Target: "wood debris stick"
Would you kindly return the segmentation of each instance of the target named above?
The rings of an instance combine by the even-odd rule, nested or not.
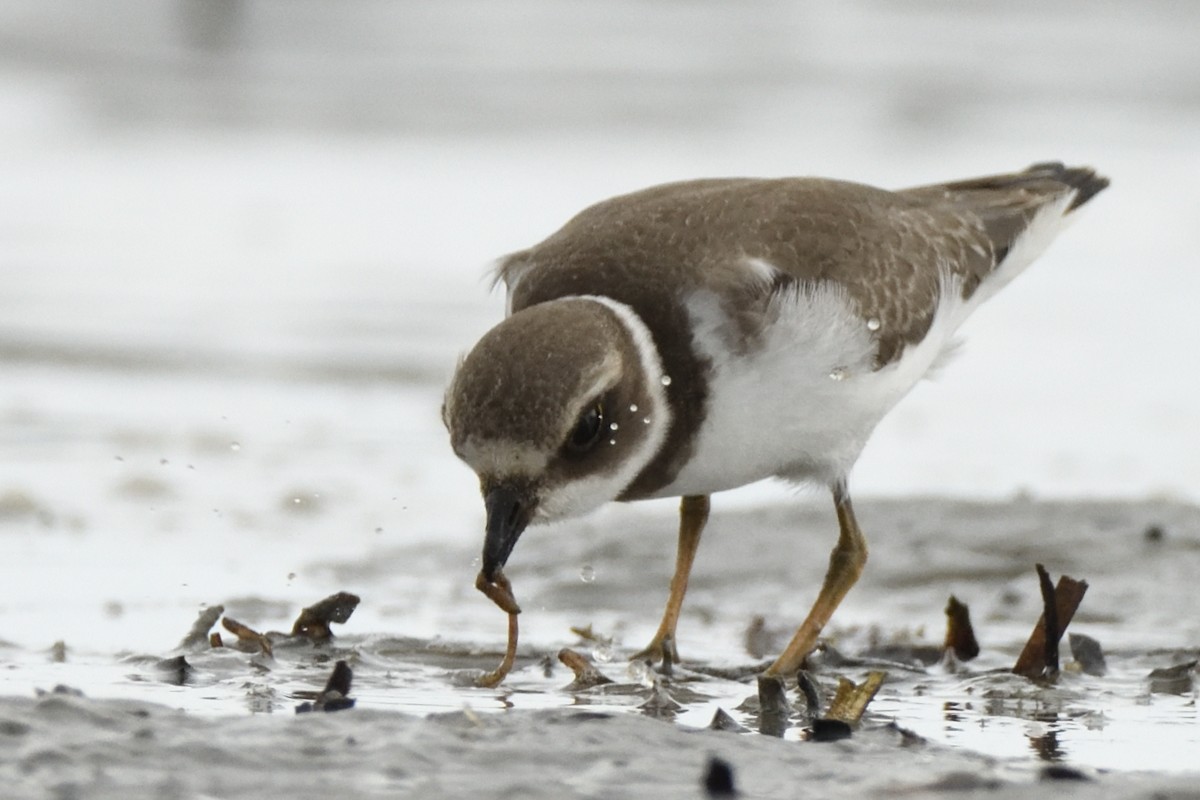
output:
[[[710,798],[724,798],[737,797],[739,793],[735,787],[733,768],[729,763],[715,756],[710,756],[703,782],[706,795]]]
[[[664,685],[660,681],[655,681],[646,700],[637,707],[649,716],[667,719],[672,718],[683,708],[682,704],[675,700]]]
[[[745,733],[749,730],[743,726],[733,717],[723,709],[718,707],[708,727],[711,730],[738,733]]]
[[[204,608],[200,613],[189,631],[177,647],[181,650],[198,650],[209,643],[209,631],[217,622],[224,612],[224,605],[215,605]]]
[[[943,649],[952,651],[957,659],[961,661],[970,661],[979,655],[980,649],[973,630],[968,606],[960,602],[955,596],[951,595],[945,610],[947,621],[946,635]]]
[[[593,630],[593,626],[590,622],[587,626],[572,626],[568,629],[583,642],[594,644],[600,649],[610,649],[613,645],[613,638]]]
[[[1048,574],[1042,564],[1036,564],[1043,601],[1043,613],[1012,670],[1013,673],[1033,679],[1054,677],[1058,670],[1058,643],[1078,608],[1088,587],[1086,581],[1076,580],[1065,575],[1060,577],[1057,583],[1052,585]]]
[[[188,663],[183,655],[180,655],[159,660],[155,665],[156,670],[163,681],[177,686],[182,686],[189,682],[195,671],[192,665]]]
[[[853,734],[852,727],[843,720],[832,718],[823,717],[814,719],[810,726],[809,733],[807,737],[809,741],[820,742],[830,742],[850,738]]]
[[[1100,643],[1093,638],[1082,634],[1070,633],[1068,637],[1068,643],[1073,657],[1083,673],[1095,676],[1104,676],[1107,671],[1106,663]]]
[[[268,637],[227,616],[222,619],[222,624],[225,629],[237,636],[239,647],[247,645],[252,648],[259,649],[265,656],[273,656],[272,646]]]
[[[1149,673],[1149,685],[1151,693],[1176,694],[1180,695],[1189,694],[1193,691],[1193,682],[1192,677],[1197,667],[1197,660],[1188,662],[1165,668],[1156,668]]]
[[[594,667],[586,657],[579,653],[568,648],[564,648],[558,652],[558,660],[573,671],[575,678],[568,688],[572,690],[581,690],[613,683],[613,681]]]
[[[846,678],[839,677],[838,688],[826,714],[825,718],[840,720],[852,725],[859,722],[867,706],[879,690],[887,674],[881,671],[871,671],[860,685]]]
[[[296,707],[296,713],[303,713],[315,711],[331,712],[352,708],[355,704],[355,700],[349,697],[353,675],[352,671],[345,660],[338,660],[323,690],[319,692],[297,692],[297,696],[304,697],[311,697],[312,701],[303,703]]]
[[[508,635],[505,653],[499,666],[494,670],[479,677],[476,681],[477,685],[484,688],[492,688],[500,684],[512,670],[515,660],[518,638],[518,625],[517,616],[520,612],[520,608],[515,599],[511,584],[502,571],[497,572],[494,580],[488,581],[482,571],[477,576],[476,587],[508,614]]]
[[[572,626],[569,628],[570,632],[578,637],[583,641],[596,642],[604,644],[611,644],[611,638],[600,635],[593,630],[593,626],[590,623],[586,626]]]
[[[1037,563],[1036,567],[1039,579],[1039,585],[1044,607],[1043,618],[1044,622],[1043,661],[1044,674],[1048,676],[1054,676],[1058,674],[1060,666],[1058,644],[1064,626],[1060,626],[1056,597],[1056,590],[1048,574],[1043,565]]]
[[[765,618],[761,614],[753,617],[744,635],[744,641],[746,652],[756,659],[762,658],[768,653],[777,649],[774,641],[775,637],[767,630]]]
[[[344,624],[350,617],[360,601],[359,596],[346,592],[338,592],[309,607],[303,609],[294,624],[291,632],[291,636],[304,636],[316,642],[326,641],[334,637],[330,627],[331,623]]]
[[[800,670],[797,676],[797,690],[805,702],[805,716],[810,720],[819,716],[823,703],[819,685],[811,673],[805,670]]]
[[[760,675],[757,680],[759,707],[759,732],[764,735],[782,737],[788,728],[791,708],[788,702],[784,683],[781,678],[771,675]]]

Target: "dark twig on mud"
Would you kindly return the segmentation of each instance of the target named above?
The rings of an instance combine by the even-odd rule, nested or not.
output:
[[[272,645],[268,637],[243,624],[227,616],[222,619],[222,626],[237,637],[239,646],[242,646],[258,650],[264,655],[269,657],[273,655]],[[213,633],[219,638],[219,634]]]
[[[805,701],[806,707],[805,715],[810,721],[820,715],[823,704],[819,686],[812,674],[805,670],[800,670],[797,676],[797,689]]]
[[[960,602],[955,596],[951,595],[945,610],[947,621],[946,636],[944,642],[944,649],[952,651],[959,661],[970,661],[979,655],[980,648],[974,634],[968,606]]]
[[[565,648],[558,652],[558,659],[574,673],[575,679],[567,689],[574,690],[583,690],[602,685],[613,683],[612,679],[608,678],[591,664],[586,657],[571,649]]]
[[[763,675],[758,677],[759,717],[759,725],[760,733],[771,736],[782,737],[788,726],[788,721],[790,710],[783,681],[779,677]]]
[[[838,681],[838,688],[826,714],[827,718],[840,720],[854,726],[861,720],[867,706],[879,690],[887,674],[881,671],[871,671],[860,685],[841,676]]]
[[[350,617],[360,601],[359,596],[346,592],[338,592],[303,610],[295,622],[291,632],[291,636],[304,636],[316,642],[326,641],[334,637],[330,628],[331,623],[344,624]]]
[[[727,712],[723,708],[718,707],[708,727],[712,730],[736,733],[744,733],[749,730],[739,723]]]
[[[195,670],[182,654],[174,657],[159,660],[155,665],[156,670],[163,681],[176,686],[182,686],[187,684],[194,674]]]
[[[1055,588],[1048,573],[1040,562],[1036,566],[1043,603],[1044,637],[1043,674],[1049,676],[1057,675],[1059,671],[1059,654],[1058,643],[1062,634],[1059,623]]]
[[[1084,674],[1096,676],[1104,676],[1107,672],[1107,668],[1101,645],[1098,641],[1091,637],[1081,634],[1072,633],[1068,637],[1068,643],[1073,657]]]
[[[224,611],[224,605],[216,605],[207,607],[201,611],[189,631],[180,643],[177,649],[190,651],[202,649],[209,644],[209,631],[217,623]]]
[[[738,795],[735,785],[732,766],[727,762],[715,756],[711,756],[705,773],[704,782],[705,792],[709,798],[730,798]]]
[[[338,660],[323,690],[319,693],[297,692],[297,696],[309,696],[313,698],[311,702],[301,703],[296,709],[296,713],[303,713],[315,711],[331,712],[352,708],[355,704],[355,700],[349,697],[353,675],[352,670],[344,660]]]
[[[1048,678],[1053,679],[1058,670],[1058,643],[1078,608],[1088,587],[1086,581],[1076,580],[1065,575],[1060,577],[1056,585],[1051,585],[1049,576],[1042,564],[1037,565],[1044,611],[1012,670],[1014,674],[1022,675],[1031,679]]]

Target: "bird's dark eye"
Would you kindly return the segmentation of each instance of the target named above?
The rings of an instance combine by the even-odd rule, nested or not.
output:
[[[566,443],[567,450],[576,454],[586,453],[595,446],[600,439],[604,423],[604,411],[601,402],[596,402],[581,414]]]

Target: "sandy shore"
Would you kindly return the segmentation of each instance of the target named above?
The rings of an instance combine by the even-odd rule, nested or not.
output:
[[[827,696],[841,676],[858,681],[871,668],[889,675],[852,738],[830,743],[808,741],[806,721],[797,713],[783,739],[758,734],[753,677],[747,628],[761,614],[759,645],[774,646],[815,589],[832,532],[822,504],[715,513],[679,637],[686,663],[669,678],[636,671],[623,661],[653,626],[665,583],[670,537],[630,535],[669,527],[669,515],[620,511],[615,524],[575,523],[557,536],[531,536],[518,550],[511,570],[527,623],[515,672],[496,690],[473,688],[469,677],[494,665],[503,646],[502,617],[457,578],[473,547],[415,543],[321,566],[327,579],[362,594],[362,606],[330,646],[280,640],[271,657],[203,645],[149,652],[108,652],[65,647],[65,659],[14,642],[0,651],[5,666],[0,713],[0,768],[6,797],[169,798],[445,797],[516,798],[705,797],[701,781],[713,755],[731,764],[736,787],[747,797],[973,796],[1022,797],[1047,791],[1066,797],[1194,797],[1196,623],[1188,605],[1200,555],[1200,510],[1167,503],[970,503],[929,500],[860,502],[863,525],[876,534],[871,566],[829,632],[836,651],[813,665]],[[1055,685],[1038,685],[1006,672],[1040,610],[1033,562],[1089,581],[1090,589],[1071,627],[1103,644],[1109,670],[1103,677],[1077,672],[1064,646],[1064,672]],[[983,654],[970,664],[918,666],[905,655],[940,644],[942,606],[951,592],[971,605]],[[334,713],[295,714],[304,690],[319,689],[337,658],[353,665],[355,708]],[[226,613],[265,629],[287,629],[287,602],[266,596],[232,600]],[[551,655],[566,645],[587,654],[615,684],[581,691]],[[379,608],[407,596],[394,590],[396,565],[408,565],[404,584],[435,616]],[[718,708],[732,716],[741,732],[706,730]],[[1153,680],[1150,671],[1175,666],[1176,681]],[[167,668],[161,659],[183,655],[187,669]],[[570,631],[594,624],[590,641]],[[52,690],[56,682],[85,691]],[[179,616],[181,637],[192,620]]]
[[[709,760],[715,756],[732,766],[735,787],[747,798],[901,796],[1022,798],[1047,792],[1057,797],[1180,798],[1195,797],[1195,777],[1052,771],[934,745],[909,743],[893,729],[876,726],[845,742],[800,744],[753,735],[688,730],[642,716],[561,710],[484,715],[453,713],[424,718],[363,708],[346,713],[228,719],[208,719],[152,704],[51,695],[37,700],[8,698],[0,702],[0,755],[6,798],[327,798],[411,797],[430,798],[701,798]]]

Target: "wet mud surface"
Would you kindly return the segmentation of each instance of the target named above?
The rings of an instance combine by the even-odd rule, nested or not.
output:
[[[1186,791],[1200,734],[1194,675],[1199,652],[1191,577],[1200,569],[1200,510],[1166,503],[969,503],[929,500],[860,502],[860,516],[874,548],[865,576],[834,620],[824,649],[810,658],[807,691],[788,686],[781,717],[768,718],[760,704],[756,673],[787,639],[819,582],[835,523],[820,503],[714,514],[679,630],[681,661],[667,674],[627,660],[652,634],[666,589],[673,533],[669,513],[621,509],[598,520],[533,531],[510,562],[510,577],[522,601],[523,636],[511,676],[494,689],[475,685],[505,650],[505,615],[474,591],[471,542],[411,545],[316,565],[332,596],[295,604],[269,596],[201,609],[199,623],[180,614],[176,638],[153,652],[110,652],[63,643],[44,651],[9,642],[1,651],[0,770],[15,796],[119,797],[134,785],[162,797],[456,796],[505,797],[702,796],[712,756],[728,764],[735,787],[749,797],[787,797],[802,788],[835,798],[876,794],[1014,797],[1047,780],[1064,796],[1139,796]],[[1010,671],[1044,608],[1035,562],[1089,583],[1061,645],[1061,671],[1052,679],[1029,680]],[[951,594],[968,606],[979,657],[969,660],[946,655],[946,607]],[[883,676],[859,721],[830,727],[839,682],[860,684]],[[404,613],[404,596],[420,596],[439,609],[433,616]],[[394,578],[406,563],[423,569]]]

